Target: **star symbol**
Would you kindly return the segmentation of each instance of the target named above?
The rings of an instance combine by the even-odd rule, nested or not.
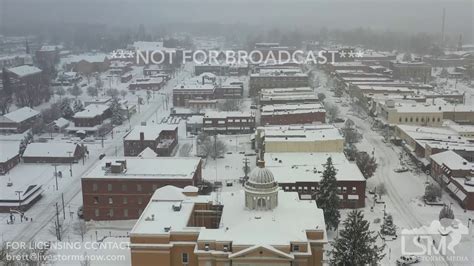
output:
[[[118,57],[118,53],[117,50],[113,50],[111,53],[111,58],[117,58]]]
[[[356,52],[356,57],[359,57],[360,58],[364,56],[364,52],[361,50],[360,50]]]
[[[342,51],[341,52],[340,50],[339,55],[341,58],[345,58],[346,56],[346,52]]]
[[[353,50],[351,50],[348,54],[349,58],[351,58],[355,57],[355,54]]]

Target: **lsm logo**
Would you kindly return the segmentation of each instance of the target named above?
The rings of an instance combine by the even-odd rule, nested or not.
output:
[[[469,229],[457,219],[444,218],[440,220],[435,220],[431,222],[430,226],[424,226],[412,229],[403,229],[401,233],[401,248],[402,256],[416,256],[416,259],[422,261],[439,261],[462,262],[467,262],[472,259],[467,256],[467,255],[471,256],[471,251],[472,243],[468,241],[465,243],[461,243],[462,237],[469,234]]]

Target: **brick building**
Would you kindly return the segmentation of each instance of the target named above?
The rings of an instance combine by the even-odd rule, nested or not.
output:
[[[169,185],[183,188],[187,186],[196,186],[201,180],[201,162],[200,158],[176,158],[178,157],[166,158],[161,157],[153,158],[142,158],[132,157],[110,158],[106,157],[97,163],[82,178],[83,207],[85,220],[115,220],[138,219],[142,213],[156,189]]]
[[[20,161],[19,149],[20,145],[20,141],[0,141],[0,175],[4,175],[10,171],[10,169],[14,168]]]
[[[155,77],[151,78],[140,78],[133,81],[129,84],[129,90],[144,90],[157,91],[161,89],[165,84],[165,82],[163,78],[158,78]]]
[[[137,126],[124,137],[124,156],[137,156],[147,147],[154,151],[159,156],[170,156],[172,152],[178,143],[178,129],[177,125],[165,124],[158,124],[160,125]]]
[[[249,93],[254,96],[258,95],[259,91],[264,88],[277,88],[300,87],[309,87],[309,81],[308,74],[302,73],[300,69],[262,69],[259,73],[255,73],[250,75],[249,86]]]
[[[459,202],[462,207],[468,210],[474,210],[474,164],[465,160],[463,157],[452,151],[447,151],[431,155],[431,176],[455,199]]]
[[[261,125],[279,125],[302,124],[325,123],[326,112],[324,108],[321,104],[317,103],[298,103],[294,104],[285,104],[265,105],[261,107],[260,116],[260,121]]]
[[[419,81],[424,83],[428,83],[431,78],[431,74],[432,66],[424,62],[390,62],[389,68],[393,71],[393,76],[395,79],[406,80],[414,80]]]
[[[0,117],[0,131],[18,133],[22,133],[26,131],[31,128],[34,123],[40,116],[39,112],[28,107],[24,107],[6,114]]]
[[[199,99],[200,100],[209,100],[214,99],[215,88],[215,84],[199,84],[193,83],[191,84],[183,84],[178,86],[173,89],[173,106],[177,107],[182,106],[180,107],[186,106],[187,101]]]
[[[76,163],[85,155],[80,145],[69,143],[65,143],[51,142],[49,143],[32,143],[28,144],[22,156],[23,162],[26,163]]]
[[[348,161],[343,153],[293,153],[295,152],[271,153],[266,152],[264,156],[266,162],[267,168],[273,172],[275,179],[284,191],[296,192],[300,195],[301,199],[315,199],[319,191],[319,185],[327,158],[331,157],[337,172],[336,176],[338,188],[338,195],[340,199],[340,208],[361,208],[365,207],[365,197],[366,181],[356,164]]]
[[[110,108],[107,104],[91,104],[86,106],[84,110],[77,113],[73,116],[73,119],[75,127],[94,127],[102,124],[104,120],[110,118],[112,114]]]
[[[219,112],[214,111],[210,112],[207,112],[203,118],[203,131],[212,134],[237,134],[250,133],[255,130],[255,117],[253,114],[245,112]]]

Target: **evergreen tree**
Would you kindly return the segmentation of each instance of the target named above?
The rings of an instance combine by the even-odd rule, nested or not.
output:
[[[325,221],[328,230],[337,229],[340,220],[339,205],[339,198],[337,192],[336,170],[333,165],[331,156],[329,157],[325,166],[322,179],[319,185],[319,192],[316,201],[318,207],[323,209]]]
[[[395,236],[396,234],[396,227],[393,222],[393,218],[392,215],[389,214],[384,217],[384,221],[381,227],[380,233],[384,235]]]
[[[69,90],[70,94],[77,98],[79,96],[83,93],[82,89],[76,84],[74,84],[74,86]]]
[[[119,103],[117,98],[113,98],[110,108],[112,113],[112,124],[117,125],[121,125],[125,119],[122,108],[120,103]]]
[[[62,113],[62,116],[66,118],[66,119],[70,119],[73,117],[74,113],[73,109],[71,108],[69,99],[65,98],[65,100],[64,98],[60,104],[60,108]]]
[[[333,265],[368,265],[366,264],[374,265],[380,262],[380,261],[385,255],[383,251],[386,245],[376,246],[376,234],[372,231],[369,230],[369,222],[365,220],[361,211],[357,210],[354,210],[349,213],[347,218],[343,223],[344,229],[340,230],[340,236],[336,238],[333,244],[333,250],[329,252],[330,256],[330,264]]]
[[[444,205],[439,214],[439,220],[446,219],[454,219],[454,213],[450,206],[446,205]]]
[[[82,101],[78,100],[77,99],[74,103],[74,104],[73,108],[75,113],[84,110],[84,107]]]

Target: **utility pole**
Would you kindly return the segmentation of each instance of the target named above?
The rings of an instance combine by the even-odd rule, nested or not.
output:
[[[72,161],[70,161],[70,175],[72,178]],[[69,154],[69,158],[71,158],[72,154],[72,152],[70,151],[66,152]]]
[[[57,168],[57,164],[54,164],[54,169],[55,167],[54,174],[56,186],[56,190],[58,190],[58,181],[57,179],[58,175]]]
[[[18,194],[19,204],[19,209],[21,209],[21,193],[24,191],[18,191],[20,190],[14,192]]]
[[[64,199],[64,195],[65,194],[61,193],[62,204],[63,214],[63,218],[65,221],[65,208]]]
[[[56,207],[56,222],[57,238],[60,242],[61,240],[61,234],[59,218],[59,209],[57,201],[55,205]]]

